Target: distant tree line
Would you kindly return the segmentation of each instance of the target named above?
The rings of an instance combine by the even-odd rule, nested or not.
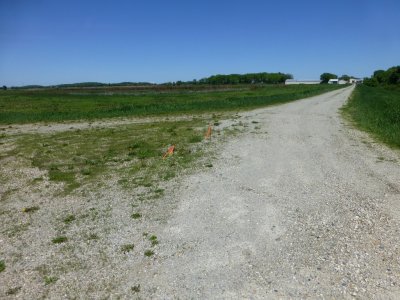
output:
[[[375,86],[396,85],[400,85],[400,66],[395,66],[385,70],[376,70],[370,78],[364,78],[364,84],[371,86]]]
[[[188,84],[196,84],[219,85],[224,85],[247,84],[277,84],[284,83],[288,79],[293,79],[293,76],[291,74],[277,73],[271,73],[264,72],[260,73],[235,74],[223,75],[219,74],[197,80],[183,82],[181,81],[176,82],[177,85]]]
[[[277,72],[279,73],[271,73],[264,72],[260,73],[235,74],[225,75],[215,75],[205,78],[199,80],[185,81],[168,82],[160,84],[161,85],[173,86],[178,85],[225,85],[248,84],[279,84],[283,83],[288,79],[293,79],[293,75]],[[10,87],[13,89],[29,89],[52,88],[88,88],[92,87],[123,86],[143,86],[156,85],[148,82],[129,82],[111,83],[89,82],[80,82],[82,83],[63,84],[47,86],[35,85],[29,85],[17,87]]]
[[[11,89],[31,89],[52,88],[81,88],[100,87],[106,87],[111,86],[109,87],[124,86],[144,86],[153,85],[152,83],[146,82],[129,82],[111,83],[89,82],[80,82],[82,83],[63,84],[47,86],[37,85],[28,85],[17,87],[11,87]]]

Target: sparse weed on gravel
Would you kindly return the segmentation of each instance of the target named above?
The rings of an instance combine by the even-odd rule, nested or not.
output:
[[[58,236],[52,239],[52,243],[57,244],[66,242],[69,239],[65,236]]]
[[[6,268],[4,260],[0,260],[0,272],[3,272],[5,269]]]
[[[45,284],[48,285],[54,283],[58,280],[58,278],[53,276],[45,276],[44,279]]]
[[[139,213],[134,213],[130,216],[134,219],[138,219],[142,217],[143,216]]]
[[[150,250],[146,250],[144,253],[144,254],[146,257],[150,257],[154,255],[154,251]]]
[[[30,213],[35,212],[40,209],[39,208],[38,206],[32,206],[30,207],[26,207],[21,210],[25,213]]]
[[[65,224],[69,224],[75,220],[76,218],[74,217],[76,216],[71,214],[67,216],[63,219],[63,221]]]
[[[134,248],[134,244],[126,244],[121,246],[121,250],[123,253],[127,253],[133,250]]]

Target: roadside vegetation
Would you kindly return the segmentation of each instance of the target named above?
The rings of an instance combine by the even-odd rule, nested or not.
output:
[[[384,142],[392,146],[400,148],[400,67],[392,67],[385,71],[381,70],[375,71],[373,77],[364,79],[364,84],[357,87],[348,103],[343,109],[354,121],[359,128],[369,132]]]
[[[73,120],[89,120],[115,117],[169,115],[173,114],[211,112],[247,109],[288,102],[297,99],[308,97],[339,88],[338,86],[318,85],[292,85],[288,86],[276,85],[251,85],[233,86],[229,89],[225,85],[218,90],[215,86],[210,86],[210,89],[205,89],[203,85],[200,91],[183,88],[161,91],[148,90],[144,91],[131,90],[127,88],[114,90],[100,89],[47,89],[25,90],[8,90],[0,91],[0,124],[7,124],[41,122],[57,122]]]

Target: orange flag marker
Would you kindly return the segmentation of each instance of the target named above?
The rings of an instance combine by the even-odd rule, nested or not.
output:
[[[168,156],[172,156],[174,152],[175,148],[175,145],[173,145],[169,147],[168,148],[167,152],[163,155],[163,159],[164,159]]]
[[[211,124],[210,124],[207,131],[205,135],[205,139],[210,138],[211,140],[212,129]]]

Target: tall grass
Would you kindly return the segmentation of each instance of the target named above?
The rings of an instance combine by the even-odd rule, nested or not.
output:
[[[190,91],[184,90],[160,92],[155,91],[137,92],[107,92],[103,90],[96,94],[92,90],[88,91],[84,89],[64,90],[51,89],[39,90],[12,90],[0,92],[0,124],[6,124],[21,123],[74,120],[84,119],[88,120],[95,119],[128,116],[144,116],[166,114],[246,109],[281,103],[312,96],[335,89],[340,87],[329,85],[312,85],[303,86],[249,86],[245,87],[241,86],[237,89],[223,90],[194,90]]]
[[[363,85],[357,87],[353,94],[351,99],[344,108],[344,112],[348,113],[358,126],[362,129],[370,132],[384,142],[392,146],[400,147],[400,87],[371,87]]]

